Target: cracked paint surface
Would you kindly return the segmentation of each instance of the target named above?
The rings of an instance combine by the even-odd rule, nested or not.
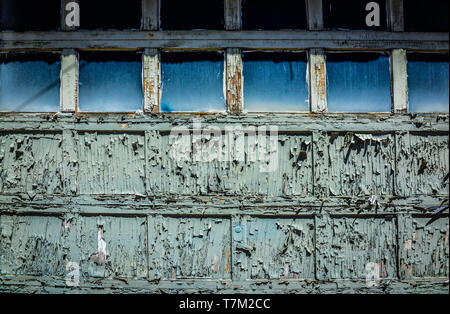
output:
[[[230,258],[231,235],[230,234],[230,220],[221,218],[182,218],[156,216],[149,219],[149,275],[150,279],[168,279],[199,278],[214,278],[227,279],[231,277]]]
[[[309,279],[314,278],[314,221],[310,218],[300,218],[296,219],[282,218],[268,218],[246,217],[240,223],[233,226],[233,235],[235,242],[236,257],[234,261],[235,269],[238,270],[238,278],[245,279]]]
[[[449,244],[448,240],[449,232],[449,221],[448,216],[443,216],[432,222],[432,217],[414,216],[409,219],[405,220],[405,223],[401,225],[401,240],[403,245],[400,249],[400,269],[401,275],[407,278],[420,277],[442,277],[449,276]]]
[[[395,278],[397,273],[396,261],[395,218],[368,218],[346,217],[336,217],[324,216],[318,220],[317,233],[317,241],[318,245],[317,256],[317,261],[318,277],[322,279],[342,279],[346,278],[357,279],[366,278],[366,265],[369,263],[378,263],[381,267],[381,277],[390,278]]]
[[[191,133],[185,153],[189,160],[175,161],[170,156],[170,130],[172,126],[191,125],[191,118],[173,117],[156,118],[137,115],[80,117],[73,118],[58,116],[0,118],[0,291],[37,292],[138,292],[161,293],[193,292],[354,293],[386,293],[391,292],[448,293],[448,288],[442,284],[448,279],[448,211],[432,217],[430,206],[437,206],[448,197],[448,117],[381,117],[300,116],[295,118],[287,116],[204,117],[201,123],[223,131],[228,124],[257,128],[262,125],[272,123],[280,128],[277,141],[278,167],[274,173],[261,173],[258,146],[263,144],[239,133],[232,137],[233,152],[243,159],[218,162],[217,145],[230,145],[217,142],[213,135],[194,139]],[[80,287],[66,287],[66,265],[76,262],[80,267]],[[368,262],[380,270],[379,286],[366,287]],[[201,144],[207,148],[199,154],[209,162],[195,161],[193,152]],[[244,142],[243,150],[234,144]]]
[[[61,170],[62,156],[61,147],[62,139],[60,134],[48,133],[36,134],[16,133],[8,134],[0,133],[0,193],[5,194],[26,193],[31,197],[36,194],[61,194],[62,168]]]
[[[111,134],[93,133],[92,132],[80,134],[79,150],[80,162],[79,185],[81,195],[82,194],[145,194],[145,159],[144,136],[135,134]]]

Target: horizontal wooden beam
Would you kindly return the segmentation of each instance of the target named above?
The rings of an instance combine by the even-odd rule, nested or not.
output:
[[[60,132],[65,129],[75,130],[81,132],[85,131],[104,132],[139,132],[143,134],[146,131],[153,130],[161,132],[170,132],[175,125],[184,125],[191,129],[193,118],[201,118],[202,126],[211,124],[219,127],[223,130],[228,125],[256,126],[267,125],[278,126],[279,134],[284,132],[291,133],[320,131],[333,132],[395,132],[405,131],[418,132],[449,132],[449,113],[423,114],[313,114],[298,113],[278,114],[266,113],[235,116],[219,114],[166,114],[162,113],[152,114],[118,113],[110,114],[106,113],[90,114],[50,114],[0,113],[0,132]]]
[[[217,216],[230,217],[237,214],[279,217],[285,216],[294,217],[311,216],[326,213],[339,216],[382,216],[403,213],[431,216],[433,211],[432,207],[437,206],[447,199],[449,195],[399,197],[391,196],[380,196],[378,209],[371,206],[368,196],[354,197],[328,197],[324,199],[317,197],[291,197],[287,198],[274,196],[256,197],[247,195],[241,196],[220,195],[190,196],[168,196],[156,195],[152,196],[140,195],[87,195],[71,196],[37,195],[31,201],[26,194],[17,193],[13,195],[0,195],[0,215],[48,215],[59,216],[65,213],[75,213],[83,215],[139,216],[156,215],[199,217]],[[442,216],[448,216],[448,212],[444,212]]]
[[[246,48],[251,49],[306,49],[313,48],[336,49],[372,49],[381,50],[396,49],[437,50],[444,51],[449,49],[449,33],[384,32],[371,32],[363,31],[359,32],[345,31],[153,31],[78,31],[76,32],[28,32],[24,33],[6,32],[0,32],[0,50],[23,49],[139,49],[147,48],[200,49]]]
[[[448,277],[417,278],[410,280],[401,280],[393,278],[383,278],[378,286],[368,287],[365,279],[337,279],[325,281],[317,281],[313,279],[259,279],[234,281],[229,279],[197,279],[159,280],[151,281],[144,278],[140,279],[128,278],[95,278],[81,277],[80,287],[68,287],[64,276],[2,275],[0,277],[1,286],[0,291],[20,293],[105,293],[148,293],[153,294],[176,293],[204,293],[245,294],[266,293],[270,288],[270,293],[278,294],[287,293],[303,294],[320,293],[347,293],[352,292],[372,294],[376,293],[381,294],[395,293],[448,294],[448,285],[444,284]]]

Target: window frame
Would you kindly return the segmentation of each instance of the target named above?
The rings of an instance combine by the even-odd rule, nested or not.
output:
[[[69,62],[79,63],[78,51],[90,49],[107,50],[142,50],[142,60],[143,110],[144,114],[157,114],[161,115],[178,114],[160,111],[161,93],[161,76],[160,51],[167,50],[224,50],[225,59],[224,84],[227,114],[238,115],[245,114],[250,115],[261,114],[257,112],[246,113],[244,107],[242,50],[281,50],[285,51],[306,50],[308,59],[309,112],[299,111],[291,112],[296,114],[327,113],[325,52],[333,50],[345,50],[357,52],[384,51],[390,53],[391,90],[392,106],[390,114],[395,113],[401,114],[408,113],[406,55],[411,52],[448,52],[448,33],[404,32],[403,0],[388,0],[388,31],[324,31],[322,0],[307,0],[307,31],[297,31],[284,30],[270,31],[242,31],[241,0],[224,0],[225,30],[211,31],[159,31],[160,19],[160,0],[142,0],[141,30],[89,31],[65,26],[65,4],[79,0],[61,0],[61,31],[51,32],[5,32],[0,30],[0,53],[35,50],[40,51],[59,51],[62,57],[61,68],[65,68]],[[81,113],[78,109],[78,68],[65,76],[61,75],[61,92],[60,113]],[[180,113],[223,114],[223,112],[197,112],[193,111]],[[336,113],[331,113],[348,115],[354,113]],[[279,112],[260,112],[266,114]],[[325,84],[325,96],[322,92]],[[375,112],[381,115],[387,112]]]

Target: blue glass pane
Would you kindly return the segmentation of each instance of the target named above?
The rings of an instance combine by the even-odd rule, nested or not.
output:
[[[188,111],[203,112],[224,111],[226,108],[223,91],[224,58],[223,53],[217,52],[161,52],[162,74],[162,91],[161,110],[164,112],[175,112]]]
[[[142,110],[142,68],[141,53],[133,52],[85,52],[80,55],[79,86],[79,107],[81,111],[102,112],[134,112],[138,110]]]
[[[354,113],[377,112],[391,112],[391,106],[390,64],[388,55],[377,53],[330,53],[326,55],[327,81],[327,93],[328,111],[333,112],[350,112]]]
[[[407,64],[408,78],[409,112],[449,112],[449,54],[408,54],[408,66]]]
[[[309,105],[309,99],[308,86],[306,78],[307,68],[307,60],[306,53],[253,52],[247,52],[243,54],[244,98],[244,109],[250,112],[258,112],[267,111],[271,112],[294,111],[308,111]]]
[[[61,63],[59,54],[45,53],[10,53],[0,55],[0,111],[33,112],[55,112],[59,111],[60,96],[59,97],[60,85],[60,75]]]

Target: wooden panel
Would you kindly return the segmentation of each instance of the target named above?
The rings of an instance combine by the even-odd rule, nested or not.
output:
[[[314,278],[314,220],[311,218],[268,218],[246,217],[241,221],[233,225],[233,249],[236,253],[233,262],[233,273],[237,275],[232,279],[307,279]]]
[[[391,134],[374,134],[332,133],[330,135],[329,154],[330,158],[329,173],[329,184],[330,194],[336,196],[357,196],[380,195],[393,195],[393,179],[395,156],[395,147],[394,136]]]
[[[0,133],[0,194],[27,193],[31,198],[38,194],[58,194],[62,192],[62,161],[61,134],[51,133],[16,133],[6,134]]]
[[[430,133],[410,134],[405,134],[399,134],[398,139],[397,157],[396,194],[403,196],[418,195],[424,195],[449,194],[449,145],[448,134],[434,134]]]
[[[230,220],[225,218],[164,217],[159,216],[149,218],[149,275],[150,279],[168,279],[201,278],[228,279],[231,275],[231,249]]]
[[[65,276],[65,258],[71,259],[69,248],[66,241],[66,233],[71,231],[63,228],[61,219],[57,217],[35,216],[16,216],[0,215],[0,228],[1,232],[0,245],[0,274],[28,275],[51,276]]]
[[[420,216],[416,217],[407,216],[406,218],[399,221],[400,235],[400,245],[399,249],[400,255],[400,272],[401,278],[411,279],[413,277],[448,277],[449,273],[449,220],[448,216],[437,218]]]
[[[380,273],[381,278],[397,278],[396,259],[396,239],[395,218],[335,217],[331,217],[324,215],[317,220],[317,275],[319,279],[366,279],[367,273],[366,267],[370,263],[374,263],[379,265]]]
[[[79,241],[82,252],[80,264],[80,269],[82,276],[87,277],[139,278],[147,278],[147,258],[146,254],[147,246],[147,232],[146,219],[142,217],[131,217],[133,218],[107,216],[107,217],[98,216],[96,217],[81,217],[80,236]],[[104,246],[102,250],[101,243],[103,239]]]
[[[291,135],[278,134],[278,143],[275,147],[276,136],[270,137],[269,128],[265,136],[260,137],[255,133],[257,128],[253,128],[253,136],[250,131],[246,134],[238,130],[220,136],[220,128],[212,137],[205,132],[201,135],[183,134],[166,135],[162,137],[162,147],[168,147],[162,152],[162,176],[169,178],[161,183],[163,193],[184,195],[213,194],[242,195],[297,195],[306,196],[312,193],[312,136],[307,134]],[[227,156],[228,151],[233,153]],[[272,164],[273,168],[269,169]]]
[[[81,194],[145,194],[145,157],[144,136],[139,134],[123,134],[107,133],[86,132],[80,134],[79,149],[80,160],[79,185],[79,190]],[[123,127],[128,127],[125,123]]]

